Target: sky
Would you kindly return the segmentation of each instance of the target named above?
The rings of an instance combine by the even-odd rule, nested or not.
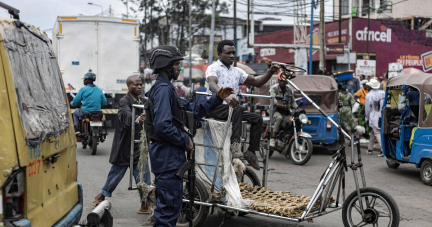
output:
[[[95,15],[101,12],[101,7],[92,5],[88,5],[88,1],[102,6],[105,12],[111,5],[115,15],[120,18],[122,14],[126,14],[126,7],[121,1],[117,0],[3,0],[3,2],[20,10],[20,19],[25,22],[29,23],[43,30],[48,30],[53,28],[57,16],[73,16],[81,14],[86,15]],[[238,0],[238,18],[246,18],[246,7],[239,3],[247,1],[245,0]],[[332,6],[332,0],[326,0],[326,15],[331,15]],[[233,14],[232,0],[223,0],[232,6],[229,7],[230,11],[228,16],[232,16]],[[3,9],[0,9],[0,17],[10,17],[7,11]],[[279,16],[267,15],[256,15],[255,19],[263,17],[277,17]],[[284,20],[292,20],[292,17],[278,17]],[[143,17],[143,13],[137,15],[139,19]],[[315,9],[315,13],[319,13],[319,9]],[[45,31],[50,35],[52,31]],[[275,8],[275,12],[281,9]],[[310,0],[306,0],[306,2],[310,2]]]

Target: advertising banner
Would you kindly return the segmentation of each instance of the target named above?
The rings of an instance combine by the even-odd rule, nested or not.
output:
[[[376,76],[376,54],[374,53],[357,53],[356,72],[357,75],[362,75],[374,77]]]

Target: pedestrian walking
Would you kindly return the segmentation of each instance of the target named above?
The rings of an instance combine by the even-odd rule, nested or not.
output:
[[[370,136],[370,139],[368,149],[368,154],[372,155],[373,147],[374,149],[375,140],[377,140],[380,147],[381,152],[378,156],[383,157],[382,151],[381,138],[380,132],[381,118],[381,111],[383,107],[384,99],[385,94],[384,91],[380,90],[380,83],[375,79],[371,79],[367,84],[371,89],[366,96],[365,111],[366,114],[365,119],[369,121],[369,125],[372,129]]]
[[[360,79],[355,76],[350,80],[348,82],[348,92],[352,94],[353,95],[359,90],[361,89],[360,84]]]
[[[368,122],[365,119],[365,109],[366,95],[368,94],[369,86],[367,85],[368,81],[367,80],[363,80],[362,82],[361,80],[362,89],[361,89],[355,93],[354,98],[356,100],[358,100],[359,106],[357,113],[358,125],[362,126],[365,128],[365,132],[364,136],[368,138],[371,131],[371,129]]]
[[[99,194],[95,197],[95,201],[92,202],[93,206],[96,206],[100,203],[105,200],[105,197],[111,197],[113,192],[124,176],[130,165],[131,137],[135,140],[140,140],[140,133],[142,129],[145,117],[143,110],[138,109],[136,112],[138,117],[135,121],[135,132],[134,136],[131,132],[132,120],[132,104],[144,104],[145,101],[141,94],[142,92],[142,82],[140,78],[135,76],[131,76],[127,78],[128,93],[119,101],[118,122],[115,127],[115,132],[110,157],[109,161],[112,165],[106,181]],[[136,183],[140,183],[140,176],[138,166],[139,157],[140,153],[139,148],[139,144],[135,144],[134,146],[133,171],[133,175]],[[143,180],[146,184],[151,185],[151,178],[147,160],[146,169]],[[146,206],[144,200],[141,200],[141,207],[138,213],[145,214],[149,214],[150,212]],[[140,190],[140,198],[142,194]]]

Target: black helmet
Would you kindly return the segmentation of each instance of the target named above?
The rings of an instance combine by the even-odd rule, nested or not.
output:
[[[174,46],[160,46],[158,47],[152,51],[150,58],[150,66],[153,70],[158,69],[163,68],[167,66],[172,62],[184,59],[178,48]]]

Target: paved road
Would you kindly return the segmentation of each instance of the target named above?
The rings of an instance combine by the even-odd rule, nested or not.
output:
[[[396,170],[390,169],[386,166],[384,158],[379,158],[375,152],[374,155],[363,155],[366,178],[368,186],[383,189],[395,199],[400,209],[401,217],[400,227],[421,227],[431,226],[432,196],[432,187],[424,185],[419,178],[419,170],[413,165],[402,165]],[[296,194],[311,196],[315,189],[323,172],[331,160],[331,155],[324,150],[316,148],[311,160],[305,166],[296,166],[279,154],[275,154],[270,160],[270,168],[276,169],[269,173],[268,185],[269,189],[289,191]],[[110,166],[108,161],[114,132],[110,130],[109,139],[98,147],[98,152],[96,156],[89,155],[91,151],[82,149],[79,143],[77,152],[78,164],[78,180],[83,184],[84,194],[84,208],[83,219],[93,209],[91,202],[101,189],[106,179]],[[148,215],[137,214],[140,205],[137,191],[127,191],[128,179],[128,171],[125,177],[115,191],[110,199],[113,205],[112,212],[114,219],[114,226],[128,227],[141,226]],[[341,218],[341,210],[315,219],[313,223],[293,223],[250,215],[243,217],[225,219],[223,226],[253,227],[270,226],[274,227],[283,226],[300,226],[333,227],[343,226]],[[215,227],[220,225],[222,221],[221,217],[215,214],[208,217],[203,226]],[[353,173],[349,170],[347,174],[347,194],[351,193],[354,189]],[[260,179],[262,174],[258,172]]]

